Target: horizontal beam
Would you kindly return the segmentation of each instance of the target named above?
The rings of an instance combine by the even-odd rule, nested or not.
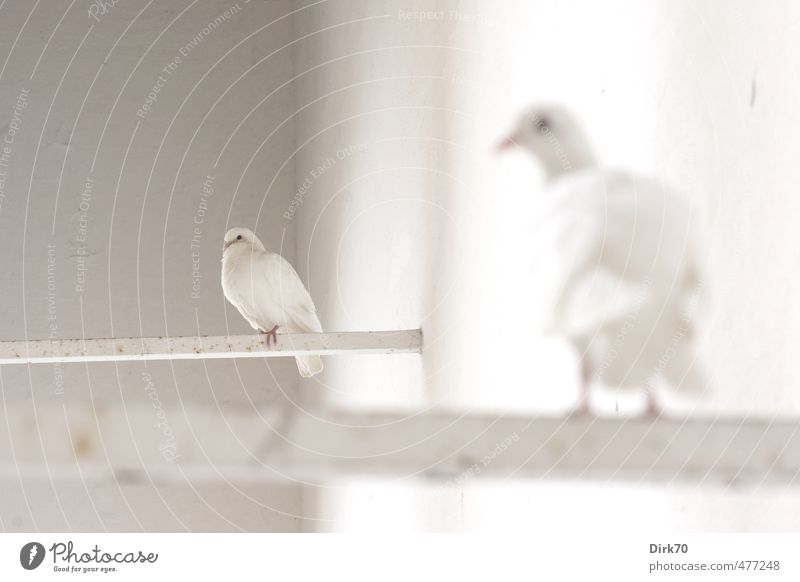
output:
[[[264,337],[258,334],[230,336],[197,336],[91,339],[69,339],[6,341],[0,342],[0,365],[21,364],[157,360],[284,357],[302,355],[372,354],[419,353],[422,347],[422,330],[401,330],[396,331],[342,332],[285,334],[278,333],[276,342],[270,347],[265,346]]]
[[[260,482],[283,481],[323,484],[356,476],[378,477],[407,483],[425,481],[443,486],[468,484],[488,478],[492,481],[562,479],[581,481],[738,486],[800,486],[800,421],[747,418],[709,419],[574,418],[421,412],[361,413],[319,409],[293,414],[281,407],[269,407],[257,413],[246,409],[220,410],[201,404],[185,404],[181,414],[169,407],[169,425],[175,436],[171,459],[164,457],[165,435],[154,423],[154,410],[149,401],[108,407],[87,419],[86,406],[80,402],[32,407],[23,400],[7,407],[7,430],[0,431],[0,479],[46,479],[131,483],[205,481]]]
[[[264,459],[269,467],[298,480],[362,474],[395,477],[420,477],[460,484],[475,478],[511,479],[526,478],[587,479],[619,481],[714,483],[727,485],[776,483],[800,486],[800,422],[747,419],[646,419],[522,417],[441,414],[399,415],[361,415],[341,412],[320,422],[307,416],[291,425],[285,439],[286,445],[272,451]]]

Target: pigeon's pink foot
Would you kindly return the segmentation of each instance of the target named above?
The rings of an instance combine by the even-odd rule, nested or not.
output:
[[[276,324],[271,330],[267,331],[261,331],[260,333],[265,336],[264,339],[267,348],[271,348],[271,343],[277,344],[277,331],[278,327]]]
[[[644,387],[644,392],[646,400],[645,408],[642,416],[646,418],[655,419],[663,416],[661,405],[657,397],[653,386],[648,383]]]
[[[569,415],[570,417],[579,418],[587,418],[593,416],[590,405],[589,404],[588,399],[581,399],[581,402],[573,409]]]
[[[581,381],[579,389],[579,400],[577,405],[570,414],[571,417],[580,417],[584,418],[593,416],[590,404],[591,378],[592,374],[585,360],[581,363]]]
[[[645,409],[644,416],[650,418],[658,418],[662,416],[662,410],[658,402],[652,395],[648,395],[647,403]]]

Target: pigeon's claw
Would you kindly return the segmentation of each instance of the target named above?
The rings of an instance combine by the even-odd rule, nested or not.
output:
[[[260,333],[265,336],[264,339],[267,348],[271,348],[271,343],[277,345],[277,331],[278,327],[276,324],[273,328],[267,331],[261,331]]]
[[[651,391],[648,390],[647,395],[647,402],[646,407],[644,413],[644,417],[652,419],[656,419],[662,416],[663,412],[660,404]]]
[[[580,419],[593,418],[593,413],[587,402],[582,402],[568,412],[567,417],[573,419]]]

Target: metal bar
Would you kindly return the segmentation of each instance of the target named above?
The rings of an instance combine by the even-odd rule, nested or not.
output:
[[[257,334],[230,336],[196,336],[92,339],[70,339],[6,341],[0,342],[0,365],[20,364],[154,360],[272,357],[285,357],[301,355],[374,354],[420,353],[422,348],[422,330],[400,330],[395,331],[343,332],[288,334],[277,334],[277,343],[268,348],[265,344],[263,336]]]

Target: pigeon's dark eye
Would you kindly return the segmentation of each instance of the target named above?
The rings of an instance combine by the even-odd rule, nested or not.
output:
[[[238,235],[237,238],[237,240],[241,240],[242,239],[242,235]]]
[[[545,131],[549,129],[550,125],[548,119],[542,116],[535,116],[533,120],[533,125],[541,131]]]

